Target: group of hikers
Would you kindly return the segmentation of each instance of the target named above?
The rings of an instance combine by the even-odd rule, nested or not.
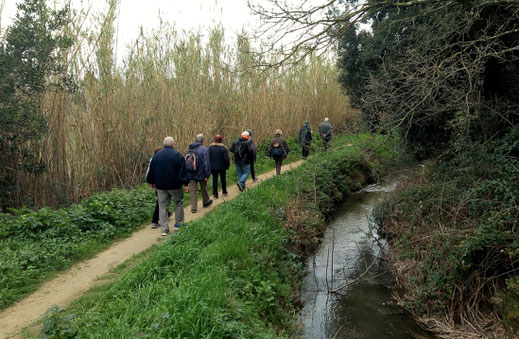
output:
[[[190,145],[184,156],[175,148],[175,142],[173,138],[168,136],[163,141],[163,146],[155,149],[155,155],[150,159],[146,175],[146,180],[156,192],[157,200],[152,221],[152,228],[160,227],[162,236],[167,236],[169,232],[169,219],[172,213],[168,210],[173,199],[175,209],[175,229],[188,225],[184,221],[184,191],[190,193],[191,205],[191,212],[196,213],[198,209],[198,187],[200,187],[203,207],[209,207],[213,202],[208,193],[207,186],[210,175],[213,179],[213,198],[218,199],[218,178],[220,178],[223,196],[227,195],[226,171],[230,168],[230,161],[229,150],[232,154],[238,177],[237,187],[241,193],[246,189],[246,181],[251,173],[253,183],[258,180],[254,167],[256,160],[257,147],[252,136],[252,131],[249,129],[242,132],[239,138],[234,141],[229,149],[223,143],[223,137],[219,134],[215,135],[213,141],[208,147],[204,146],[205,138],[203,134],[196,135],[195,142]],[[270,143],[267,156],[275,161],[276,175],[280,174],[283,160],[287,158],[289,152],[289,148],[281,130],[277,129],[273,138]],[[299,143],[302,148],[302,158],[306,160],[309,154],[312,137],[312,133],[309,123],[305,121],[299,133]],[[319,126],[318,130],[323,141],[323,150],[327,152],[327,145],[332,137],[332,128],[327,117]]]

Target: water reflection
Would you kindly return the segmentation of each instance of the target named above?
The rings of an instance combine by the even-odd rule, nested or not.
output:
[[[370,185],[360,192],[353,195],[338,212],[336,217],[330,222],[319,250],[307,261],[307,272],[302,293],[303,309],[301,313],[302,338],[428,338],[427,334],[392,301],[391,294],[392,277],[384,268],[381,250],[385,245],[383,241],[377,237],[370,225],[370,215],[375,205],[397,186],[397,179],[387,184],[379,185]],[[328,293],[335,289],[335,293]]]

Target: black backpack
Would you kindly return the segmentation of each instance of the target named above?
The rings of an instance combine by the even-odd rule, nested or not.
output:
[[[235,157],[240,159],[245,157],[248,152],[247,146],[247,141],[242,141],[240,140],[236,145],[234,149],[234,153]]]
[[[199,165],[198,155],[196,151],[198,147],[193,149],[188,149],[185,156],[185,160],[186,170],[192,172],[196,172],[197,169]]]
[[[274,143],[273,148],[271,153],[271,157],[274,158],[282,158],[285,154],[285,152],[281,143],[282,142],[276,142],[278,143]]]

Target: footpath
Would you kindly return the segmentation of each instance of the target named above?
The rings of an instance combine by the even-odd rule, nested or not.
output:
[[[128,238],[115,242],[111,247],[92,258],[77,264],[67,271],[58,275],[53,279],[44,283],[38,290],[0,313],[0,339],[17,337],[21,330],[39,320],[44,313],[54,305],[65,307],[91,288],[102,284],[104,275],[133,256],[142,252],[154,245],[161,243],[164,238],[160,236],[160,229],[152,229],[149,225],[135,232]],[[190,222],[200,218],[217,206],[236,197],[240,193],[236,185],[228,186],[228,196],[213,200],[213,204],[207,208],[200,208],[194,215],[188,205],[185,209],[185,222]],[[255,183],[248,181],[246,186],[250,188],[275,175],[275,169],[259,176],[259,181]],[[300,160],[283,166],[283,172],[297,167],[304,161]],[[170,228],[173,232],[171,236],[175,234],[172,221],[170,221]]]

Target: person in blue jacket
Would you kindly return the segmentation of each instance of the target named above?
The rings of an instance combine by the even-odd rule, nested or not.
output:
[[[184,225],[183,186],[188,184],[188,178],[184,158],[181,153],[175,149],[175,143],[173,137],[166,137],[163,142],[163,149],[157,152],[151,160],[147,177],[147,181],[157,193],[159,206],[159,219],[162,236],[167,236],[169,232],[169,221],[168,212],[171,199],[175,200],[175,230]]]
[[[199,133],[196,137],[195,142],[190,145],[186,154],[186,161],[188,161],[189,154],[194,154],[194,163],[193,167],[188,166],[187,170],[189,182],[189,188],[191,200],[191,212],[196,213],[198,208],[197,199],[197,189],[199,183],[202,197],[202,203],[203,207],[209,207],[213,202],[213,200],[209,199],[207,188],[207,182],[211,174],[211,166],[208,149],[203,145],[204,141],[204,135]]]

